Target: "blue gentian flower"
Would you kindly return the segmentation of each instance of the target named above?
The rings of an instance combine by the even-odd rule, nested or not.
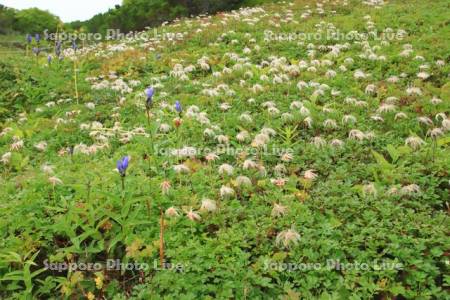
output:
[[[35,36],[35,39],[37,43],[39,43],[41,39],[40,35],[38,32]]]
[[[40,54],[41,50],[39,47],[33,47],[32,52],[37,56]]]
[[[151,87],[148,87],[145,91],[146,94],[148,98],[149,98],[153,97],[154,93],[154,88],[150,86]]]
[[[127,168],[128,168],[129,162],[129,158],[130,157],[126,156],[121,159],[117,161],[117,169],[122,177],[125,177]]]
[[[61,49],[62,45],[61,41],[57,41],[56,44],[55,49],[55,53],[57,57],[60,57],[61,53]]]
[[[30,44],[31,43],[33,39],[31,35],[29,34],[27,34],[26,39],[28,44]]]
[[[52,60],[52,56],[50,55],[48,55],[47,60],[48,60],[48,64],[51,64]]]
[[[145,91],[145,93],[147,97],[146,105],[148,109],[149,108],[152,107],[153,102],[152,98],[154,94],[154,88],[152,87],[148,87]]]
[[[72,48],[75,52],[78,48],[75,40],[72,40]]]
[[[175,104],[175,108],[178,113],[181,113],[182,111],[182,107],[180,101],[177,100]]]

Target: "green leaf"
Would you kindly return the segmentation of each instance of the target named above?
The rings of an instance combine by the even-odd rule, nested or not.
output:
[[[400,155],[400,154],[397,150],[393,145],[389,144],[386,148],[390,156],[393,163],[394,163],[399,159]]]
[[[272,256],[272,259],[275,261],[282,261],[287,257],[287,253],[285,252],[278,252],[276,253]]]
[[[430,252],[434,257],[440,257],[443,253],[443,252],[440,248],[436,247],[435,247],[431,249]]]
[[[395,296],[397,296],[405,293],[405,290],[403,286],[399,285],[396,285],[390,288],[390,292]]]
[[[447,144],[450,143],[450,136],[448,137],[444,137],[437,140],[437,144],[438,146],[442,146]]]
[[[372,153],[378,164],[379,165],[384,169],[390,169],[394,167],[379,153],[373,150],[372,149]]]

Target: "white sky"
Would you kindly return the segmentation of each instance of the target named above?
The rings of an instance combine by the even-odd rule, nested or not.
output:
[[[47,10],[60,17],[63,22],[69,22],[77,20],[81,20],[83,21],[89,19],[98,13],[106,12],[109,8],[113,8],[117,4],[121,4],[123,0],[0,0],[0,4],[17,9],[22,9],[36,7],[40,9]]]

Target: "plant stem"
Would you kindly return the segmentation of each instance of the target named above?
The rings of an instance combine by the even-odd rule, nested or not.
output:
[[[90,203],[91,186],[91,181],[89,180],[87,184],[87,202]]]
[[[125,176],[121,176],[121,180],[122,192],[122,206],[125,206]]]
[[[52,184],[52,193],[53,203],[56,204],[56,195],[55,188],[55,184]]]
[[[151,206],[150,199],[147,199],[146,202],[147,208],[147,212],[150,219],[151,213]]]
[[[56,47],[58,39],[59,30],[59,26],[58,24],[57,28],[55,40],[54,44],[55,50],[56,48]]]
[[[180,139],[179,126],[178,128],[177,126],[176,133],[177,145],[177,149],[180,149],[180,144],[181,146]]]
[[[160,247],[159,251],[160,257],[160,263],[162,269],[164,265],[164,224],[163,211],[161,206],[160,209]]]
[[[432,160],[433,164],[435,160],[435,153],[437,145],[437,142],[435,138],[433,138],[432,149]]]
[[[147,120],[149,128],[150,126],[150,112],[148,108],[146,108]]]
[[[151,110],[147,109],[148,127],[149,125],[150,139],[151,140],[150,147],[150,157],[153,153],[154,139],[153,134],[153,130],[152,130],[150,118],[151,118],[150,111]]]
[[[77,69],[76,58],[75,56],[74,63],[74,80],[75,92],[75,96],[77,103],[78,105],[79,103],[79,96],[78,91],[77,74]]]

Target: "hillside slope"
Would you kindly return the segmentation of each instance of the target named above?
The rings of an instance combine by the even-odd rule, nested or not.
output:
[[[126,40],[65,49],[58,60],[51,49],[36,56],[31,53],[4,54],[0,59],[0,235],[0,294],[1,298],[82,299],[442,299],[448,297],[449,224],[450,110],[448,1],[335,1],[296,1],[250,8],[208,17],[181,20]]]

